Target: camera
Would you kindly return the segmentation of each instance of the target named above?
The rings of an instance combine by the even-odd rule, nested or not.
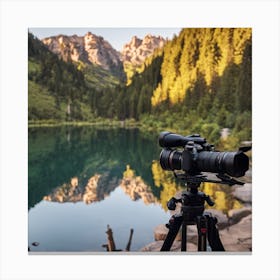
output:
[[[209,172],[221,174],[226,174],[233,177],[239,177],[244,176],[249,167],[249,159],[245,152],[251,149],[251,147],[244,147],[234,152],[223,152],[215,151],[214,145],[207,143],[206,139],[197,134],[186,136],[184,136],[170,132],[165,131],[160,133],[159,140],[159,145],[163,148],[160,154],[160,164],[163,170],[182,170],[190,176],[194,176],[198,175],[202,172]],[[175,148],[179,146],[179,150]]]

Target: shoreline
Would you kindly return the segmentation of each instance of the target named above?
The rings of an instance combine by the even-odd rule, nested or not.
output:
[[[224,253],[239,253],[243,252],[252,253],[253,249],[252,238],[252,183],[245,183],[244,187],[235,185],[232,189],[232,193],[234,197],[243,203],[243,207],[236,209],[232,209],[226,214],[219,210],[213,209],[208,209],[204,211],[212,214],[212,216],[217,218],[217,228],[223,245],[225,249]],[[139,250],[142,252],[159,252],[162,245],[167,235],[168,230],[164,224],[158,224],[154,229],[154,241],[146,245]],[[197,252],[197,230],[196,225],[189,225],[187,231],[188,238],[187,247],[189,252]],[[181,229],[177,235],[170,250],[172,252],[181,252]],[[171,211],[171,215],[180,212],[180,207],[176,207],[175,211]],[[179,196],[180,192],[178,192],[175,196]],[[218,252],[214,251],[212,252],[216,253]]]
[[[132,126],[137,127],[141,126],[139,121],[138,123],[134,120],[130,120],[130,119],[122,121],[118,120],[100,119],[99,119],[95,121],[66,121],[48,120],[28,121],[28,127],[49,127],[70,126],[98,126],[119,127],[124,127],[128,126],[130,127]]]
[[[52,120],[32,121],[28,121],[28,128],[32,128],[63,127],[93,127],[105,129],[115,129],[119,128],[130,129],[137,129],[148,132],[158,132],[162,130],[172,130],[176,133],[178,132],[171,128],[165,128],[158,126],[153,126],[147,125],[142,121],[136,121],[135,119],[117,120],[103,119],[99,119],[95,121],[58,121]]]

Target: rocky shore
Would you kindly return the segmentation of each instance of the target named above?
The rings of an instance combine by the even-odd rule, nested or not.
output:
[[[220,237],[226,252],[248,252],[252,251],[252,183],[247,183],[243,186],[232,186],[232,195],[241,202],[242,202],[243,208],[229,210],[227,214],[225,214],[221,211],[213,209],[207,209],[206,213],[209,212],[218,219],[217,227],[219,231]],[[168,230],[165,225],[161,224],[154,229],[154,237],[155,241],[143,247],[140,251],[147,252],[159,251],[168,232]],[[190,225],[187,230],[187,251],[197,251],[197,232],[196,225]],[[181,251],[181,233],[179,232],[170,251]],[[172,215],[181,208],[177,207],[175,211],[172,211],[171,215]],[[176,196],[180,196],[179,192]]]

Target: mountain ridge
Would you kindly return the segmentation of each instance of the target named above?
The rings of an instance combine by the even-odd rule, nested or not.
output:
[[[126,85],[117,79],[115,84],[100,79],[94,72],[90,76],[96,79],[89,84],[87,73],[83,71],[76,72],[82,64],[72,63],[64,64],[55,54],[49,55],[44,49],[51,53],[43,43],[31,40],[29,47],[31,56],[29,60],[30,102],[34,102],[34,110],[30,110],[29,120],[57,118],[54,114],[56,108],[61,108],[60,119],[96,121],[98,118],[123,121],[129,119],[138,121],[143,125],[154,129],[167,128],[176,132],[184,130],[184,134],[189,134],[198,131],[212,143],[217,144],[221,128],[231,128],[231,146],[237,146],[238,141],[251,139],[252,75],[252,30],[248,28],[187,28],[181,30],[180,34],[172,39],[167,41],[162,49],[155,49],[152,55],[140,66],[133,67],[129,69],[133,75]],[[133,37],[130,43],[137,49],[142,43],[141,39]],[[45,87],[48,91],[42,91],[35,86],[38,84]],[[49,110],[51,102],[53,110]]]
[[[120,60],[120,55],[111,45],[108,41],[104,40],[104,38],[88,32],[83,36],[71,35],[73,36],[64,35],[60,35],[43,38],[42,41],[48,48],[52,52],[56,54],[65,61],[70,62],[81,62],[88,65],[92,64],[101,66],[103,69],[108,70],[112,72],[121,71],[122,69],[122,64]]]
[[[137,67],[141,66],[147,58],[153,54],[156,49],[163,47],[166,41],[163,37],[147,34],[143,39],[133,36],[129,42],[124,45],[122,50],[118,51],[106,40],[101,36],[96,35],[88,31],[84,36],[72,35],[65,35],[61,34],[44,38],[41,41],[47,46],[49,50],[57,55],[66,62],[73,62],[78,64],[79,69],[84,68],[90,65],[96,65],[118,77],[123,77],[125,72],[127,76],[127,80],[130,80],[136,71]]]
[[[121,53],[123,63],[127,62],[131,63],[134,65],[138,65],[142,64],[145,60],[145,59],[151,55],[152,55],[155,50],[155,49],[162,48],[164,45],[166,41],[162,36],[156,36],[149,34],[147,34],[143,39],[136,37],[138,36],[133,36],[130,41],[124,45],[122,50]]]

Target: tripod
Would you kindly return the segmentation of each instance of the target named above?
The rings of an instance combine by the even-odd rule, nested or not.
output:
[[[187,226],[195,224],[197,225],[198,239],[198,243],[197,247],[198,251],[207,251],[207,239],[212,251],[225,251],[222,243],[220,239],[218,230],[216,227],[217,219],[209,213],[204,213],[204,205],[206,200],[208,205],[213,206],[214,203],[209,196],[202,192],[198,191],[201,181],[198,180],[187,181],[187,191],[183,192],[180,199],[177,199],[173,197],[168,201],[167,206],[169,210],[175,210],[177,202],[182,204],[180,213],[173,215],[166,226],[169,230],[165,240],[160,251],[169,251],[179,231],[180,227],[182,227],[181,251],[187,251],[186,245],[187,243]]]

